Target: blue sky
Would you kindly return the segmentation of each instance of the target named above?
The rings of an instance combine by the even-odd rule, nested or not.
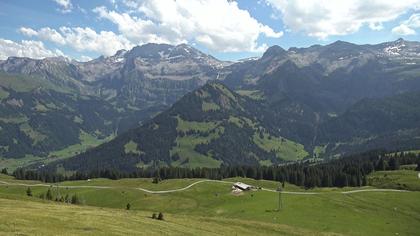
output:
[[[401,37],[408,40],[419,40],[420,26],[420,0],[382,0],[378,1],[352,0],[261,0],[257,1],[243,0],[108,0],[101,1],[51,0],[29,1],[25,0],[0,0],[0,59],[5,59],[9,56],[24,56],[38,58],[53,56],[64,56],[78,60],[88,60],[102,55],[111,56],[119,49],[129,49],[134,46],[150,42],[175,44],[186,43],[223,60],[235,60],[247,57],[260,56],[269,46],[278,45],[286,49],[290,47],[305,47],[315,44],[328,44],[337,40],[342,40],[360,44],[371,44],[395,40]]]

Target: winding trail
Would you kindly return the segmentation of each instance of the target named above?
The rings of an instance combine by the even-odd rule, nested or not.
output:
[[[405,190],[391,189],[359,189],[361,190],[356,190],[341,192],[343,194],[349,194],[363,192],[410,192],[409,190]]]
[[[116,189],[121,187],[105,186],[86,185],[74,186],[63,185],[49,184],[35,184],[13,183],[4,181],[0,181],[0,184],[10,186],[14,186],[37,187],[48,187],[52,186],[62,188],[76,189],[79,188],[104,189]],[[386,189],[359,189],[357,190],[346,191],[338,192],[302,192],[282,191],[282,194],[305,195],[315,195],[333,193],[350,194],[364,192],[412,192],[408,190]],[[178,192],[185,191],[198,184],[206,182],[214,182],[226,184],[231,184],[236,183],[231,181],[215,180],[200,180],[182,188],[167,190],[150,190],[139,187],[137,188],[129,188],[134,189],[142,191],[147,193],[154,194],[160,194]],[[262,188],[259,190],[270,192],[277,192],[277,190],[264,188]]]
[[[169,190],[149,190],[142,188],[135,188],[142,191],[143,191],[147,193],[156,194],[169,193],[183,191],[188,189],[194,186],[195,185],[205,182],[218,182],[220,183],[231,184],[235,182],[217,180],[201,180],[196,182],[195,182],[185,187],[177,189]]]

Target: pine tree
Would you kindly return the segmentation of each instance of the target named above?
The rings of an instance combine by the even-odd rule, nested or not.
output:
[[[365,176],[364,174],[362,181],[362,186],[364,186],[368,185],[367,180],[366,174]]]
[[[9,175],[8,174],[7,168],[3,168],[1,171],[1,174]]]
[[[389,169],[392,170],[397,170],[401,167],[400,166],[399,162],[397,158],[392,157],[389,161]]]
[[[379,171],[383,171],[387,169],[388,168],[388,164],[385,160],[384,161],[382,157],[378,162],[377,167],[376,165],[376,170]]]
[[[76,194],[72,196],[71,200],[71,204],[80,204],[80,201],[77,195]]]
[[[157,219],[156,213],[153,213],[152,215],[152,219]]]
[[[157,218],[159,220],[164,220],[164,217],[162,213],[160,211]]]
[[[130,203],[127,203],[126,208],[126,210],[130,210],[131,206]]]
[[[31,196],[33,196],[32,193],[31,189],[29,186],[26,191],[27,196],[33,197]]]
[[[46,199],[48,200],[52,200],[53,198],[52,193],[50,188],[49,188],[46,194]]]

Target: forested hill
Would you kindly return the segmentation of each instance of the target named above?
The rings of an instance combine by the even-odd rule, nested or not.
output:
[[[324,46],[316,45],[306,48],[291,48],[285,50],[278,46],[270,47],[261,58],[233,63],[220,61],[186,45],[145,44],[128,51],[121,50],[111,57],[101,57],[84,63],[58,58],[35,59],[25,58],[10,58],[0,63],[0,165],[8,167],[35,163],[39,166],[55,160],[77,155],[81,152],[131,128],[135,128],[110,143],[81,155],[74,160],[85,157],[94,169],[106,165],[124,168],[151,165],[168,165],[188,167],[230,165],[239,163],[269,165],[285,161],[302,159],[306,157],[335,157],[379,148],[396,149],[419,149],[418,116],[420,81],[420,42],[400,40],[374,45],[358,45],[340,41]],[[98,155],[107,161],[96,164]],[[149,124],[136,128],[149,119]],[[150,121],[159,111],[163,113]],[[218,82],[205,85],[209,80]]]
[[[57,162],[47,166],[48,169],[62,167],[66,170],[87,171],[101,169],[116,169],[133,172],[137,167],[165,166],[186,167],[219,167],[223,165],[269,165],[315,157],[329,157],[335,155],[346,155],[373,149],[415,149],[420,147],[419,133],[420,105],[414,101],[419,101],[420,93],[406,93],[381,99],[366,99],[350,107],[347,111],[320,124],[316,132],[315,143],[300,143],[288,137],[281,136],[282,130],[273,125],[279,122],[276,118],[290,120],[295,114],[291,113],[287,118],[280,116],[284,110],[271,109],[266,100],[237,94],[221,83],[213,81],[184,96],[168,110],[160,114],[139,128],[133,129],[102,145],[70,159]]]
[[[219,167],[222,163],[226,165],[236,165],[240,163],[244,165],[269,165],[279,163],[286,160],[296,160],[301,159],[309,155],[302,145],[282,137],[273,135],[262,123],[258,121],[252,113],[260,104],[256,101],[237,94],[218,82],[211,82],[199,89],[188,94],[181,99],[170,109],[158,115],[153,119],[139,128],[133,129],[109,142],[87,152],[70,159],[59,162],[66,170],[117,169],[132,170],[138,167],[145,167],[153,165],[165,166],[166,165],[188,167]]]
[[[420,92],[410,92],[380,99],[364,99],[357,103],[339,116],[331,119],[321,125],[318,143],[328,144],[324,146],[326,153],[351,153],[381,148],[385,149],[414,150],[420,148]]]

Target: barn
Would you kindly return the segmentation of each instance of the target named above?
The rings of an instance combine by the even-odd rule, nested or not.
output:
[[[243,191],[247,191],[253,189],[254,187],[250,185],[240,182],[237,182],[233,184],[232,189],[238,189]]]

